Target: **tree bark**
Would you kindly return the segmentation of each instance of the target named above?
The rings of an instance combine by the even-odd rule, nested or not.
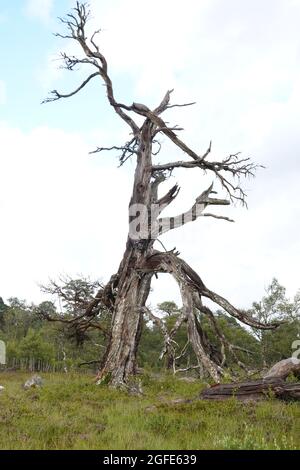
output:
[[[205,390],[201,393],[201,398],[212,400],[225,400],[234,397],[241,401],[258,400],[267,398],[273,396],[280,399],[287,400],[291,399],[296,400],[300,400],[300,383],[286,383],[285,379],[292,373],[299,376],[300,368],[300,361],[294,358],[290,358],[276,363],[262,379],[253,381],[224,384],[219,384],[211,387]]]
[[[157,195],[156,187],[154,191],[151,179],[152,152],[151,121],[145,123],[140,137],[134,181],[133,190],[129,206],[130,210],[130,217],[129,222],[134,225],[130,228],[125,252],[117,274],[116,295],[114,302],[112,317],[112,327],[108,344],[98,376],[98,383],[107,379],[112,386],[126,386],[129,376],[136,373],[136,355],[141,334],[143,309],[147,300],[150,289],[152,274],[139,272],[138,267],[142,265],[151,252],[153,244],[148,232],[148,218],[151,211],[151,204]],[[135,225],[136,215],[139,215],[139,224]],[[145,213],[140,214],[139,210],[140,206]]]
[[[201,399],[215,400],[219,401],[229,399],[234,397],[235,398],[242,401],[248,401],[259,400],[274,397],[285,400],[293,399],[294,400],[300,400],[300,384],[285,383],[282,379],[274,377],[273,378],[256,380],[256,381],[234,383],[228,384],[220,384],[210,388],[201,393]]]
[[[134,270],[125,281],[121,288],[117,298],[113,315],[111,333],[106,352],[97,378],[99,383],[106,379],[112,386],[123,386],[127,383],[129,376],[136,374],[136,360],[137,350],[141,334],[142,324],[142,313],[141,309],[145,304],[150,288],[151,276],[149,275],[139,279]]]
[[[298,377],[300,378],[300,360],[294,357],[290,357],[290,358],[280,361],[273,366],[264,376],[265,379],[272,377],[277,377],[282,379],[286,379],[287,378],[289,374],[293,374]]]

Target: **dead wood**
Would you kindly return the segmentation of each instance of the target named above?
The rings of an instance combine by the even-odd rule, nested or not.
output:
[[[254,401],[273,397],[284,400],[300,400],[300,383],[285,383],[281,378],[270,378],[268,379],[262,379],[254,381],[225,384],[219,384],[211,387],[202,392],[200,396],[202,399],[213,400],[220,400],[218,401],[229,399],[234,397],[235,398],[242,401]]]
[[[300,360],[294,357],[290,357],[292,358],[285,359],[275,364],[264,376],[265,379],[272,377],[277,377],[282,379],[286,379],[290,374],[294,374],[296,376],[300,378]]]
[[[279,323],[263,324],[233,306],[227,299],[207,288],[198,274],[181,258],[175,249],[161,253],[154,249],[154,244],[162,234],[205,216],[232,222],[229,217],[204,211],[212,207],[226,206],[235,201],[246,206],[246,195],[240,179],[254,176],[258,166],[247,157],[241,158],[239,151],[215,160],[211,155],[211,142],[204,153],[190,147],[176,134],[183,129],[176,125],[170,125],[161,117],[165,111],[173,107],[188,106],[194,103],[175,104],[170,102],[173,90],[168,90],[159,104],[151,108],[141,103],[126,104],[117,100],[107,61],[96,38],[100,30],[89,36],[87,25],[90,15],[87,4],[77,1],[74,9],[61,21],[66,30],[64,34],[58,33],[58,37],[73,41],[78,47],[79,57],[61,53],[63,67],[70,71],[76,70],[79,66],[93,71],[74,91],[62,93],[54,89],[45,101],[49,102],[69,98],[79,93],[93,81],[104,86],[108,102],[117,115],[129,128],[130,134],[125,144],[98,147],[95,152],[112,151],[120,152],[120,166],[130,158],[135,159],[135,174],[129,206],[129,230],[124,254],[118,269],[105,286],[101,286],[95,297],[89,301],[83,313],[69,322],[71,327],[82,333],[91,328],[97,328],[107,336],[107,349],[102,359],[98,377],[99,381],[105,381],[115,386],[124,386],[137,369],[136,356],[142,331],[143,315],[150,317],[159,324],[146,305],[151,286],[152,277],[159,272],[171,274],[179,285],[184,307],[170,333],[161,324],[165,345],[162,355],[167,354],[174,359],[173,369],[176,373],[176,358],[182,357],[183,352],[179,353],[174,350],[174,336],[184,321],[187,326],[188,340],[196,353],[197,363],[187,368],[204,368],[217,383],[223,374],[227,351],[235,354],[235,346],[229,343],[214,321],[214,313],[202,304],[202,299],[207,298],[243,323],[255,328],[272,329],[277,327]],[[158,197],[158,186],[169,178],[173,172],[182,169],[194,169],[203,175],[210,174],[225,194],[217,198],[213,184],[201,191],[199,196],[191,203],[189,210],[171,217],[159,217],[162,211],[178,197],[180,187],[176,183],[163,197]],[[161,147],[159,136],[167,138],[183,156],[183,160],[161,163],[156,159]],[[208,340],[200,321],[200,312],[208,316],[222,345],[222,351],[217,354]],[[109,331],[104,330],[101,323],[102,311],[109,312],[111,320]]]

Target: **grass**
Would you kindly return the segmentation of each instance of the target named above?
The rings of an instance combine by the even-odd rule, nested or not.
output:
[[[112,450],[121,449],[128,450],[145,449],[149,450],[194,449],[300,449],[300,406],[296,403],[284,403],[270,399],[257,404],[242,404],[233,399],[226,402],[214,403],[200,400],[184,404],[171,403],[174,398],[192,398],[197,396],[204,385],[197,383],[187,383],[170,376],[155,381],[148,376],[144,377],[144,395],[140,397],[130,396],[125,393],[110,389],[106,386],[96,386],[90,376],[75,374],[42,374],[45,381],[43,388],[25,391],[21,386],[28,377],[28,374],[16,373],[1,373],[0,382],[6,389],[0,393],[0,449],[101,449]]]

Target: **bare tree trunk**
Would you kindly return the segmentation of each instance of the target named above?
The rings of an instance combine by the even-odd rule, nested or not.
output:
[[[141,308],[144,306],[149,293],[151,278],[148,274],[140,280],[134,271],[125,281],[121,288],[116,301],[115,308],[112,319],[112,325],[111,334],[98,376],[98,383],[106,379],[114,386],[121,386],[126,384],[129,376],[136,373],[136,360],[137,350],[141,334],[142,324],[142,312]]]
[[[98,383],[107,378],[112,385],[117,386],[125,385],[129,376],[136,373],[136,355],[141,334],[143,309],[149,294],[152,274],[139,272],[139,268],[145,261],[152,249],[153,241],[148,234],[148,218],[151,211],[151,204],[157,195],[151,183],[152,149],[152,142],[151,133],[152,125],[150,120],[144,127],[140,137],[132,196],[130,202],[130,225],[130,231],[124,256],[119,268],[115,289],[116,295],[113,308],[111,333],[108,345],[98,376]],[[146,211],[140,219],[140,224],[135,224],[136,218],[141,208]]]

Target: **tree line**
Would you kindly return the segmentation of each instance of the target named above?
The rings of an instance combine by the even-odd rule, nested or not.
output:
[[[6,343],[7,361],[6,368],[52,371],[68,371],[73,369],[90,370],[96,371],[101,363],[109,338],[108,333],[110,329],[111,317],[108,311],[102,322],[101,329],[93,328],[80,331],[75,326],[72,331],[72,319],[77,318],[81,311],[93,295],[99,284],[88,279],[78,279],[64,278],[59,283],[53,282],[42,289],[52,298],[37,305],[17,298],[11,298],[5,303],[0,296],[0,339]],[[266,322],[279,321],[283,323],[275,330],[258,330],[244,325],[221,309],[214,312],[215,329],[204,313],[197,313],[205,338],[211,346],[211,354],[222,360],[223,348],[227,349],[223,366],[238,374],[243,369],[250,371],[260,370],[292,355],[294,342],[300,338],[300,290],[291,300],[286,296],[286,289],[274,278],[267,289],[262,299],[255,301],[246,313],[257,320]],[[143,321],[141,338],[138,353],[138,365],[145,370],[159,371],[166,370],[176,373],[191,371],[195,374],[206,374],[198,365],[193,348],[186,340],[187,336],[186,332],[187,324],[183,322],[171,342],[170,347],[166,349],[165,333],[173,330],[182,309],[172,301],[166,301],[157,305],[155,318],[145,317]],[[223,345],[219,336],[214,333],[216,327],[226,335],[228,343]]]

